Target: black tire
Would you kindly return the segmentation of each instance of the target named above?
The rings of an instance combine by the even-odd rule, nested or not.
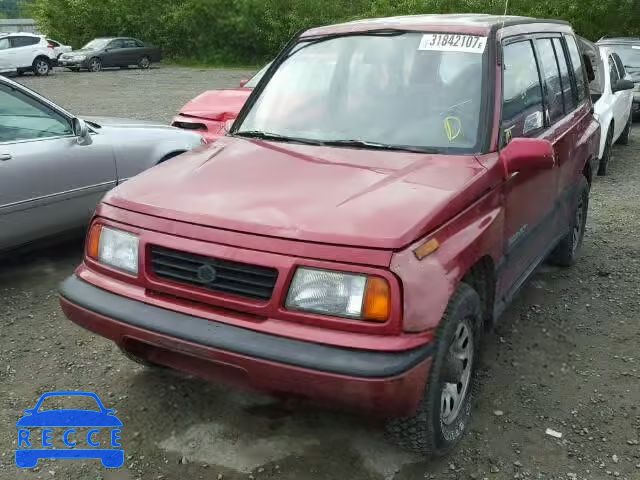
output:
[[[620,145],[628,145],[629,143],[630,133],[632,126],[633,120],[633,116],[631,112],[630,111],[627,123],[624,130],[623,131],[618,139],[616,143]]]
[[[101,59],[97,57],[94,57],[89,60],[88,65],[88,69],[89,71],[94,73],[98,72],[102,70],[102,64]]]
[[[478,364],[482,323],[482,310],[480,298],[474,289],[462,282],[450,300],[437,333],[437,342],[430,374],[424,395],[416,413],[410,417],[390,420],[387,425],[387,433],[392,439],[405,448],[428,457],[443,456],[452,450],[461,439],[469,426],[474,399],[477,393],[477,383],[476,368]],[[460,360],[454,357],[451,349],[456,343],[459,348],[468,348],[459,343],[465,339],[459,335],[465,328],[472,334],[471,338],[467,337],[466,341],[472,348],[470,360]],[[446,394],[452,387],[463,397],[456,406]],[[462,382],[454,382],[457,377],[468,374],[467,387],[461,386]],[[447,419],[446,410],[452,415]]]
[[[566,267],[573,265],[579,256],[579,252],[583,242],[588,211],[590,188],[586,178],[582,177],[578,190],[578,194],[569,232],[563,238],[550,255],[549,259],[551,263],[561,266]]]
[[[71,67],[69,68],[72,72],[76,73],[80,71],[80,69],[76,67]]]
[[[607,132],[607,137],[603,154],[600,160],[597,175],[600,176],[606,176],[608,171],[608,166],[610,162],[612,154],[613,142],[613,125],[611,125]]]
[[[138,62],[138,67],[142,69],[149,69],[151,65],[151,60],[148,56],[144,55],[146,56],[141,57],[139,61]]]
[[[17,68],[16,73],[18,76],[23,76],[25,72],[24,69],[18,69]]]
[[[42,56],[40,56],[33,61],[32,68],[33,71],[36,76],[46,76],[50,74],[51,68],[51,63],[50,59]]]

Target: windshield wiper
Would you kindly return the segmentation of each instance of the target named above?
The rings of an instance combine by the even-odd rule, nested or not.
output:
[[[245,131],[238,131],[232,135],[247,138],[252,138],[266,140],[271,140],[275,141],[296,143],[308,145],[324,145],[324,142],[318,141],[316,140],[287,136],[275,133],[253,130],[249,130]]]
[[[369,149],[403,151],[417,153],[421,153],[434,154],[441,153],[440,149],[405,145],[397,145],[373,142],[362,140],[330,140],[321,142],[326,146],[347,147],[351,147]]]

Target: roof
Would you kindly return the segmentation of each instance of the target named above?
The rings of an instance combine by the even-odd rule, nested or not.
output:
[[[493,15],[487,14],[425,14],[419,15],[401,16],[358,20],[340,24],[320,27],[306,31],[304,35],[312,35],[334,33],[349,31],[359,31],[384,28],[416,30],[437,26],[443,26],[460,27],[464,29],[488,31],[496,27],[508,26],[533,23],[553,23],[569,25],[568,22],[557,20],[538,19],[530,17]]]
[[[0,37],[13,36],[27,36],[40,37],[44,37],[41,35],[36,33],[30,32],[0,32]]]
[[[612,44],[640,44],[640,38],[636,37],[616,37],[606,38],[606,37],[599,40],[597,44],[601,45]]]

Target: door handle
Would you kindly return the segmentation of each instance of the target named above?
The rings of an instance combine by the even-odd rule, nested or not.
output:
[[[11,159],[12,158],[11,154],[0,154],[0,161],[6,161]]]

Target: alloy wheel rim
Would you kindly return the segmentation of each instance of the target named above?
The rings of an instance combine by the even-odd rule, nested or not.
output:
[[[144,68],[148,68],[149,64],[149,59],[145,57],[141,59],[141,66]]]
[[[91,65],[93,71],[99,71],[100,67],[100,65],[98,61],[96,60],[94,60]]]
[[[49,68],[47,63],[41,60],[37,63],[37,64],[36,68],[39,74],[45,74],[48,72],[48,68]]]
[[[443,386],[440,400],[441,410],[441,421],[443,425],[451,425],[458,418],[466,399],[471,381],[471,374],[473,366],[474,345],[472,328],[466,319],[458,325],[449,347],[444,362]]]

